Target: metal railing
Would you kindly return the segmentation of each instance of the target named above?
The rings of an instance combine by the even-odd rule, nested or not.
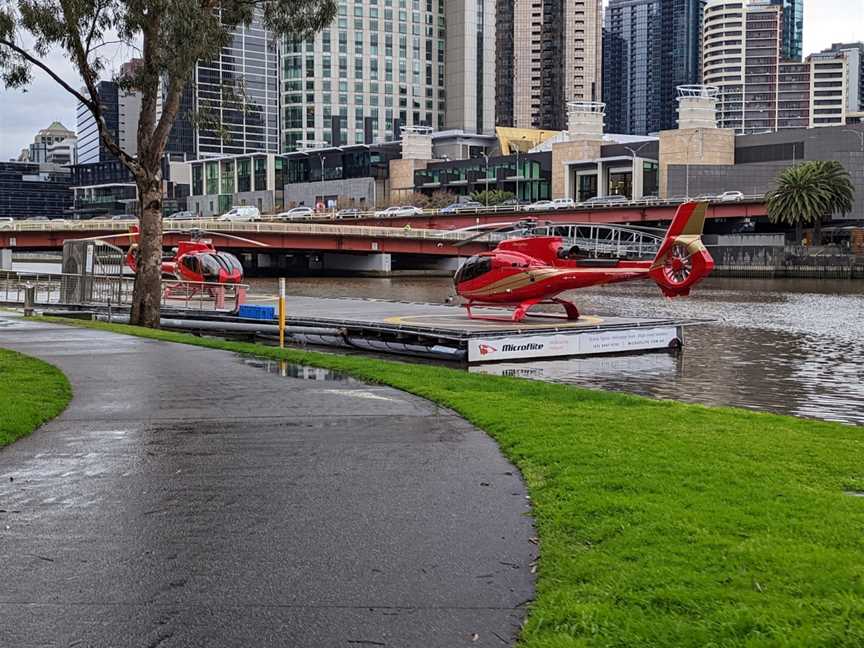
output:
[[[560,236],[567,248],[578,247],[581,252],[590,257],[641,259],[656,257],[664,236],[629,227],[600,224],[574,223],[570,224],[554,224],[514,231],[509,236]]]
[[[432,216],[529,213],[533,214],[552,213],[559,211],[592,211],[621,208],[662,207],[675,206],[689,199],[678,196],[664,199],[656,197],[646,197],[638,200],[585,202],[563,208],[538,210],[532,209],[532,204],[465,207],[454,210],[436,209],[424,209],[421,214],[407,214],[399,215],[383,214],[381,210],[369,210],[340,216],[338,212],[317,213],[308,218],[291,221],[279,220],[272,215],[263,215],[260,221],[249,223],[219,221],[216,217],[184,220],[164,219],[163,226],[164,231],[177,231],[206,225],[209,229],[219,229],[240,225],[263,224],[278,224],[283,227],[300,225],[306,232],[308,225],[330,221],[377,219],[383,221],[409,218],[418,220]],[[54,230],[73,231],[128,231],[131,220],[102,220],[97,218],[85,220],[61,220],[39,221],[17,220],[13,222],[0,222],[0,231],[50,231]],[[689,200],[705,200],[713,204],[731,205],[764,201],[764,194],[754,194],[731,200],[722,200],[717,197],[690,197]]]
[[[85,276],[74,274],[0,271],[0,301],[9,304],[23,304],[26,287],[35,287],[35,303],[40,306],[113,307],[131,306],[134,286],[134,277],[93,275]],[[186,310],[235,312],[244,301],[249,286],[245,284],[227,284],[203,282],[192,282],[166,279],[162,281],[161,304],[163,308]]]

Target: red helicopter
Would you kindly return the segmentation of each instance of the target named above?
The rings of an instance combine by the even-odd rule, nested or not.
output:
[[[511,318],[514,323],[523,320],[531,308],[539,304],[557,304],[564,308],[568,320],[579,319],[578,309],[572,302],[556,297],[561,292],[582,287],[652,278],[667,297],[688,295],[692,286],[709,274],[714,266],[714,261],[701,240],[707,203],[688,202],[679,207],[654,259],[650,261],[627,260],[615,258],[588,258],[575,246],[568,249],[561,237],[551,236],[519,238],[502,241],[494,250],[471,257],[459,269],[454,278],[457,294],[468,301],[464,305],[470,318],[497,321],[512,321],[490,316],[472,314],[472,307],[479,304],[503,305],[515,308]]]
[[[243,278],[243,268],[236,256],[227,252],[217,250],[209,239],[204,238],[208,233],[262,247],[270,247],[263,243],[221,232],[209,232],[203,229],[193,228],[180,233],[188,235],[190,240],[180,241],[177,247],[172,250],[171,256],[163,256],[161,267],[164,277],[192,283],[223,284],[240,284]],[[138,243],[139,231],[137,226],[133,226],[132,231],[128,233],[95,237],[87,240],[106,240],[118,238],[129,238],[131,243],[125,257],[126,263],[133,271],[137,271],[138,259]],[[166,290],[170,292],[173,287],[169,286]]]

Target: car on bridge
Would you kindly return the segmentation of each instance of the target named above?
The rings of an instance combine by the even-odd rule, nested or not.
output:
[[[261,217],[260,212],[257,207],[251,206],[234,206],[227,212],[217,218],[218,221],[241,222],[247,222],[260,220]]]
[[[375,212],[375,217],[378,218],[399,217],[421,215],[423,214],[423,210],[418,207],[409,205],[405,206],[393,206]]]
[[[356,208],[346,208],[340,210],[335,213],[335,218],[340,219],[348,219],[359,218],[363,213],[360,209]]]
[[[558,210],[561,209],[568,209],[575,208],[576,204],[574,200],[570,198],[557,198],[552,201],[553,204],[552,209]]]
[[[580,204],[587,206],[614,205],[626,204],[631,201],[626,196],[615,194],[616,195],[602,196],[598,196],[585,200]]]
[[[190,220],[195,219],[195,215],[189,211],[179,211],[171,214],[166,217],[166,220]]]
[[[464,212],[472,212],[485,208],[483,204],[477,201],[466,201],[464,202],[457,202],[440,209],[439,213],[444,214],[448,214]]]
[[[0,217],[0,229],[11,229],[15,223],[15,219],[8,217]]]
[[[274,218],[275,220],[286,221],[299,220],[308,219],[314,217],[315,213],[311,207],[305,206],[300,206],[278,214]]]
[[[540,200],[524,206],[523,209],[527,211],[547,211],[555,209],[553,201],[549,200]]]
[[[722,202],[733,202],[742,200],[744,198],[744,194],[740,191],[726,191],[719,195],[717,199]]]

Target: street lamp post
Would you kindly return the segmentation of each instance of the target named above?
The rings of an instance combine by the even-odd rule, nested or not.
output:
[[[487,153],[483,151],[482,155],[485,161],[485,206],[488,207],[489,203],[489,179],[488,175],[489,167],[489,157]]]
[[[653,143],[650,141],[646,141],[634,150],[634,149],[628,146],[623,147],[630,152],[632,156],[631,173],[631,200],[635,200],[637,198],[633,195],[633,188],[635,187],[636,171],[636,156],[639,151],[647,145]],[[641,194],[639,198],[642,198]]]
[[[516,193],[516,201],[517,211],[521,206],[519,191],[519,179],[520,175],[519,164],[519,150],[517,147],[516,152],[516,172],[515,179],[516,187],[515,185]]]

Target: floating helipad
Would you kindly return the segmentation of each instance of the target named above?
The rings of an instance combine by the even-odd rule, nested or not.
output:
[[[638,352],[676,348],[683,345],[683,326],[704,322],[700,320],[646,319],[585,315],[575,322],[552,316],[530,316],[520,322],[478,320],[468,318],[464,308],[454,305],[414,303],[364,299],[290,296],[286,301],[288,334],[296,340],[308,343],[347,347],[379,352],[439,357],[471,363],[523,359]],[[475,314],[507,318],[511,311],[495,308],[477,308]],[[273,321],[260,324],[269,333],[273,332]]]

